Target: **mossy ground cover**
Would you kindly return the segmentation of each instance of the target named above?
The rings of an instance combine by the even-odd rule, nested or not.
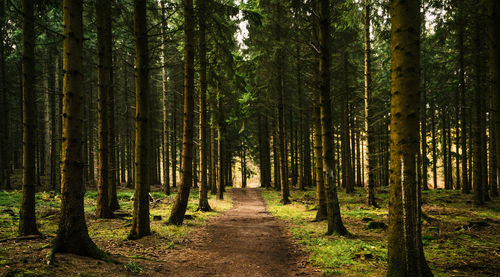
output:
[[[150,211],[152,235],[135,241],[126,240],[132,223],[133,190],[127,189],[120,189],[118,193],[120,208],[116,213],[117,217],[113,219],[97,219],[95,215],[97,192],[93,190],[88,190],[85,195],[84,203],[89,234],[99,247],[107,252],[120,262],[119,264],[108,264],[104,262],[72,255],[56,255],[56,266],[46,266],[46,255],[50,249],[52,241],[56,234],[60,203],[60,195],[53,192],[40,192],[36,194],[36,204],[37,220],[40,231],[44,234],[45,238],[25,239],[17,237],[17,232],[21,199],[20,191],[0,191],[0,276],[71,276],[100,276],[104,275],[121,276],[139,274],[148,275],[155,271],[155,266],[164,262],[163,257],[166,253],[189,242],[189,233],[205,225],[207,220],[231,208],[232,203],[228,194],[222,202],[210,196],[209,202],[214,211],[208,212],[197,212],[198,190],[193,188],[191,194],[187,212],[191,219],[185,220],[182,226],[166,225],[176,193],[167,196],[160,192],[151,192],[152,198],[150,205]]]
[[[310,259],[313,264],[321,268],[326,275],[359,276],[384,276],[387,264],[386,229],[369,229],[368,224],[373,221],[387,224],[388,193],[386,189],[378,189],[377,200],[381,208],[369,208],[364,204],[365,193],[361,187],[356,192],[349,195],[339,191],[339,197],[344,224],[352,235],[348,237],[326,236],[326,222],[313,222],[316,213],[315,206],[315,192],[311,190],[304,191],[292,190],[291,194],[292,204],[283,206],[280,202],[280,192],[273,190],[262,190],[269,212],[289,223],[291,233],[298,243],[303,244],[310,254]],[[500,199],[496,199],[481,207],[473,207],[471,200],[472,195],[465,195],[458,191],[431,190],[423,192],[423,210],[428,219],[423,221],[423,241],[427,260],[436,276],[498,276],[500,269]]]

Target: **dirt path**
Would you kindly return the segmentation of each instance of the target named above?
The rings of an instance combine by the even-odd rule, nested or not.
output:
[[[320,276],[319,272],[310,266],[305,255],[292,240],[284,222],[275,218],[266,211],[266,207],[258,189],[235,189],[230,192],[235,206],[231,210],[209,222],[206,227],[192,235],[192,242],[184,248],[170,252],[167,258],[167,265],[161,270],[165,274],[175,276]]]

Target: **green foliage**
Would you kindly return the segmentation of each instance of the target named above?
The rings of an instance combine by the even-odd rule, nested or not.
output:
[[[142,267],[133,261],[129,261],[128,263],[124,265],[125,269],[133,273],[139,273],[143,271]]]

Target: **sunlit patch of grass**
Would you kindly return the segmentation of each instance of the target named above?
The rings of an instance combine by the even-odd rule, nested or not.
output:
[[[358,187],[354,194],[346,194],[339,189],[339,199],[344,226],[354,235],[350,237],[324,236],[327,229],[326,222],[311,222],[315,215],[314,191],[291,191],[292,204],[283,206],[280,202],[280,192],[272,190],[262,190],[263,197],[268,206],[268,210],[275,216],[289,222],[290,231],[295,239],[309,251],[311,262],[322,269],[324,274],[330,275],[365,276],[384,276],[387,260],[386,231],[381,229],[372,230],[367,228],[367,221],[373,220],[387,223],[388,192],[386,188],[378,188],[377,201],[381,208],[369,208],[364,204],[365,190]],[[423,211],[435,220],[431,223],[424,221],[422,230],[425,255],[436,276],[449,276],[451,267],[455,276],[469,276],[479,268],[486,274],[494,274],[495,266],[489,269],[484,263],[495,265],[500,262],[497,256],[491,255],[491,251],[498,249],[500,216],[499,212],[500,200],[496,199],[481,207],[474,207],[471,202],[471,195],[465,195],[458,191],[431,190],[422,192],[424,202]],[[485,221],[490,225],[481,229],[460,228],[470,221]]]
[[[273,190],[263,190],[262,195],[268,206],[268,210],[275,216],[289,222],[290,226],[290,231],[297,242],[305,246],[310,253],[310,259],[313,264],[321,268],[324,274],[330,275],[343,274],[352,274],[356,276],[363,275],[370,276],[374,275],[374,267],[380,274],[380,268],[384,268],[383,264],[386,260],[386,251],[383,241],[344,237],[332,236],[325,236],[327,228],[326,222],[312,222],[315,216],[316,211],[306,208],[304,199],[311,197],[312,192],[292,191],[292,199],[297,200],[288,205],[283,205],[279,202],[280,198],[280,193]],[[366,212],[372,217],[378,213],[378,211]],[[353,212],[356,217],[366,216],[364,214]]]

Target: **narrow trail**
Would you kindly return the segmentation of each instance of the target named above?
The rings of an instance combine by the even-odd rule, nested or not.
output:
[[[247,188],[245,189],[234,189],[230,192],[234,203],[234,207],[222,215],[209,221],[206,227],[192,234],[191,242],[185,247],[173,251],[168,254],[167,263],[162,269],[165,275],[178,276],[319,276],[320,272],[314,269],[308,264],[306,255],[293,241],[286,228],[286,223],[273,217],[267,210],[259,189]]]

